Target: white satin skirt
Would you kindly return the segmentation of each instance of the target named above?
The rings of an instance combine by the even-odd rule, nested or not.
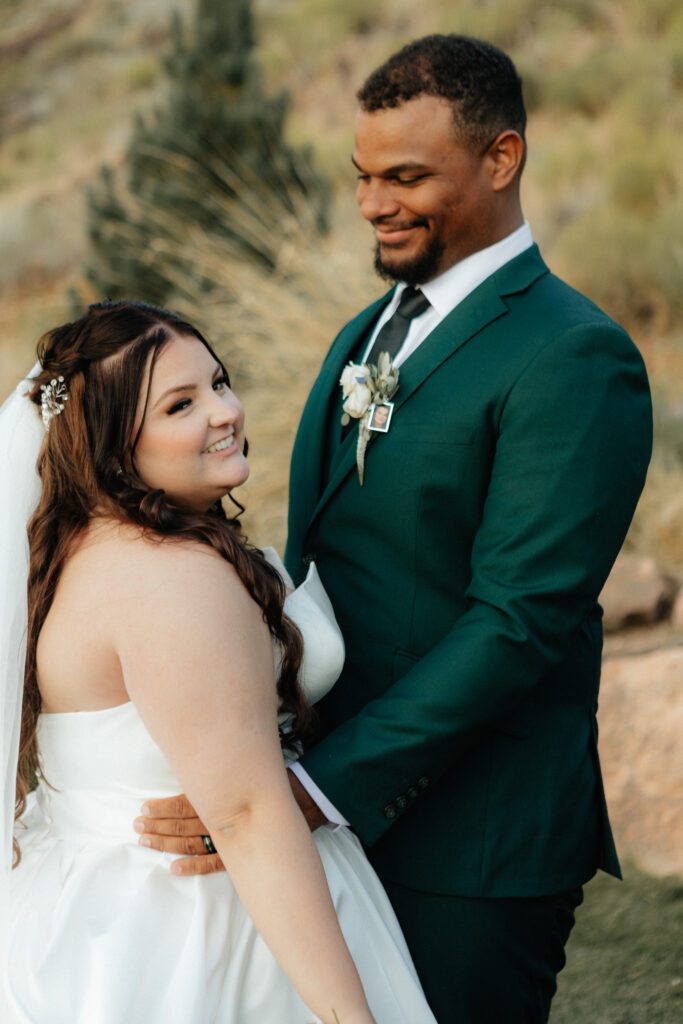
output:
[[[168,871],[174,857],[139,846],[131,825],[146,797],[173,795],[179,787],[159,749],[153,742],[131,703],[104,711],[40,716],[39,741],[46,775],[55,790],[42,784],[17,833],[23,858],[12,877],[8,960],[3,969],[13,1024],[305,1024],[313,1024],[316,1016],[305,1006],[256,931],[227,874],[178,878]],[[436,1024],[428,1008],[391,906],[356,837],[347,829],[322,829],[314,834],[341,925],[378,1024]]]

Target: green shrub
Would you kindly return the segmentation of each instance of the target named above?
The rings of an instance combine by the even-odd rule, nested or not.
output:
[[[530,172],[533,168],[534,186],[556,199],[561,200],[568,192],[575,193],[587,187],[592,190],[596,177],[596,169],[600,163],[600,154],[592,123],[585,115],[568,110],[557,119],[557,133],[547,133],[530,149]]]
[[[263,89],[260,68],[255,58],[250,0],[198,0],[194,31],[189,33],[177,17],[174,21],[174,50],[165,61],[170,84],[168,102],[146,120],[138,118],[126,159],[125,178],[106,168],[88,194],[89,234],[93,255],[86,273],[96,292],[114,297],[126,295],[164,304],[179,272],[191,275],[194,269],[185,259],[171,266],[169,257],[156,257],[158,245],[167,235],[173,222],[196,226],[231,239],[242,258],[257,262],[265,269],[273,269],[279,221],[308,214],[307,225],[319,233],[326,230],[327,185],[312,168],[309,152],[290,148],[283,135],[289,100],[285,93],[269,97]]]
[[[628,21],[629,26],[638,34],[665,34],[669,31],[683,26],[683,12],[681,8],[680,0],[634,0],[621,0],[621,6]]]
[[[613,42],[607,45],[599,45],[583,60],[560,67],[545,76],[542,89],[542,104],[561,109],[580,111],[594,117],[610,107],[620,91],[628,85],[634,70],[624,47]]]
[[[676,202],[666,206],[654,216],[623,211],[609,203],[586,210],[565,227],[559,236],[554,250],[568,279],[618,320],[630,326],[642,323],[665,329],[683,312],[683,293],[679,284],[683,278],[683,251],[679,243],[683,234],[683,197]]]
[[[676,190],[676,176],[674,167],[666,166],[659,153],[648,150],[642,150],[629,154],[613,163],[608,172],[608,178],[611,195],[616,205],[636,214],[653,213],[659,205],[668,204]]]

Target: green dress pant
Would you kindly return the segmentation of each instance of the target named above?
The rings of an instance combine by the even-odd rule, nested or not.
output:
[[[501,899],[469,898],[418,892],[382,879],[404,933],[429,1003],[439,1024],[546,1024],[558,974],[565,963],[565,946],[574,923],[574,911],[583,899],[582,888],[546,897]]]

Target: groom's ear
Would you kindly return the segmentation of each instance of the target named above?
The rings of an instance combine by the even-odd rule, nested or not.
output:
[[[511,185],[521,174],[526,158],[526,144],[518,132],[510,129],[501,133],[494,141],[486,152],[484,159],[488,162],[488,167],[493,191],[501,191]]]

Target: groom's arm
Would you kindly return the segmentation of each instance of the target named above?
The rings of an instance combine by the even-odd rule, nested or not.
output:
[[[185,795],[179,794],[168,798],[150,799],[141,807],[141,816],[134,820],[133,828],[139,835],[139,845],[180,856],[170,867],[173,874],[191,875],[213,873],[225,869],[218,853],[209,854],[204,843],[204,836],[208,835],[208,830]],[[290,765],[288,776],[293,794],[311,831],[327,824],[348,824],[324,796],[305,771],[297,774]],[[311,796],[311,791],[315,792],[320,804]]]
[[[571,639],[593,608],[626,533],[645,478],[651,447],[651,410],[645,373],[638,352],[614,325],[576,327],[540,352],[512,387],[504,404],[486,501],[471,554],[471,580],[466,593],[468,608],[442,640],[389,690],[327,736],[303,757],[301,764],[369,846],[393,824],[384,813],[397,796],[422,780],[431,786],[494,724],[504,722],[555,665],[565,659]]]
[[[298,761],[289,766],[290,784],[298,803],[304,814],[308,823],[312,830],[323,824],[338,826],[343,825],[348,826],[349,822],[330,801]]]
[[[291,788],[297,802],[312,832],[322,826],[330,823],[331,819],[328,813],[324,811],[319,803],[312,796],[310,790],[304,783],[298,773],[293,772],[291,765],[288,774]],[[329,805],[332,810],[333,816],[337,815],[336,809]],[[304,772],[307,782],[312,782],[309,776]],[[317,785],[315,789],[322,795]],[[325,797],[325,803],[329,804]]]

